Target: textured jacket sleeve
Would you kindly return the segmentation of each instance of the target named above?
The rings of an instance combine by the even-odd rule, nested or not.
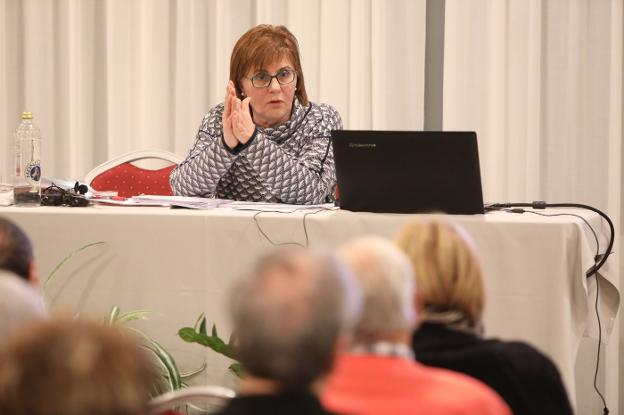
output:
[[[303,130],[302,147],[299,157],[294,157],[273,141],[266,138],[262,132],[258,131],[254,140],[248,147],[241,151],[240,155],[246,157],[253,168],[269,190],[277,199],[284,203],[299,204],[316,204],[332,201],[336,181],[333,152],[331,144],[331,130],[342,129],[342,121],[338,112],[330,106],[325,104],[320,104],[316,111],[311,111],[305,123],[313,124]]]
[[[174,194],[184,196],[213,197],[220,179],[228,170],[238,155],[226,149],[222,136],[222,120],[223,104],[213,108],[204,118],[197,134],[195,143],[186,159],[171,172],[170,183]]]

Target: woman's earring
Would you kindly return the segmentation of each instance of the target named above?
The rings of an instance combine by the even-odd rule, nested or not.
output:
[[[241,92],[241,96],[244,97],[245,95],[245,93],[243,92]]]

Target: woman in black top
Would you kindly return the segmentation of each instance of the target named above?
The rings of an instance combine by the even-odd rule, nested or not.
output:
[[[415,222],[403,227],[397,238],[397,243],[409,256],[414,266],[418,291],[417,300],[421,325],[413,336],[412,345],[417,360],[425,364],[457,371],[475,377],[496,390],[511,408],[515,415],[530,414],[572,414],[572,410],[558,370],[550,359],[533,347],[523,342],[511,342],[482,338],[481,320],[484,302],[484,296],[480,266],[471,241],[463,229],[450,224],[435,221],[426,223]]]

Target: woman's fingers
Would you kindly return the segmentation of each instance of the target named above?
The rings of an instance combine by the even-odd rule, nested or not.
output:
[[[242,101],[241,110],[243,113],[244,114],[248,114],[250,115],[249,107],[250,105],[250,97],[247,97]]]
[[[233,111],[240,112],[242,108],[241,100],[238,98],[234,96],[233,99]]]
[[[231,98],[234,96],[230,93],[230,89],[231,85],[229,84],[228,83],[226,98],[225,96],[224,103],[224,114],[223,112],[224,117],[228,117],[231,113],[232,109],[232,103]]]
[[[224,111],[222,117],[222,124],[224,141],[228,147],[233,148],[239,143],[234,132],[233,123],[233,116],[235,112],[233,111],[234,101],[235,97],[233,93],[233,84],[230,80],[227,87],[227,94],[225,98],[224,105]]]

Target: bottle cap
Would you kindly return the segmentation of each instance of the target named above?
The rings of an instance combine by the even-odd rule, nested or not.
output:
[[[23,112],[21,115],[21,119],[25,120],[26,119],[32,119],[33,117],[32,112]]]

